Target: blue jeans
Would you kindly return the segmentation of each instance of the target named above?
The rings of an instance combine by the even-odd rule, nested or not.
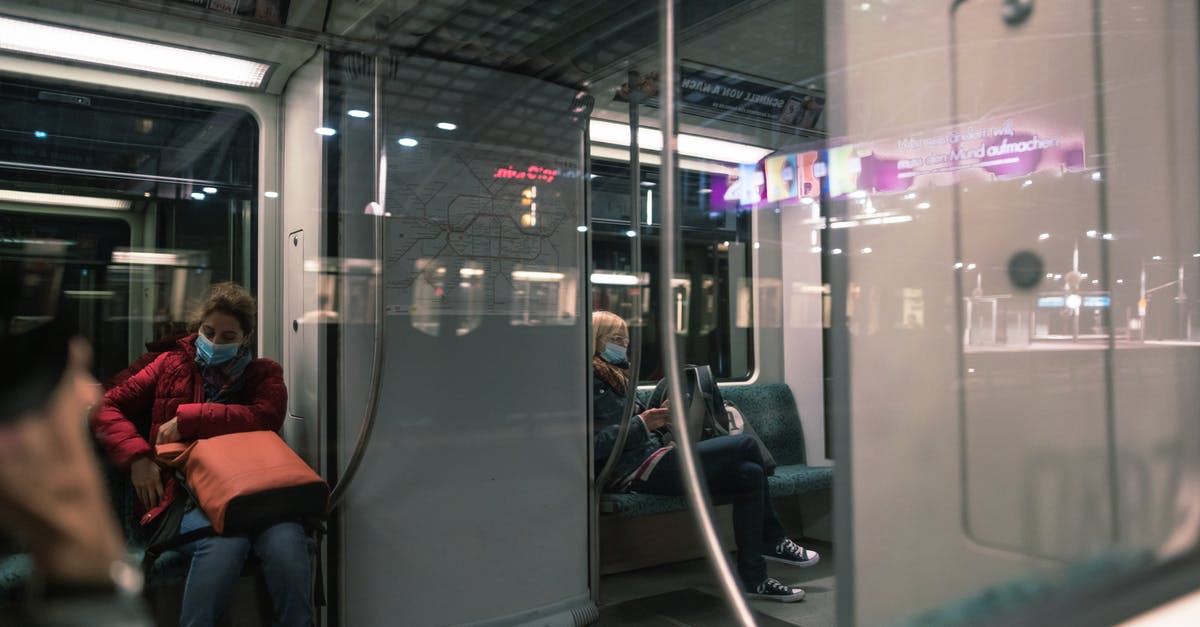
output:
[[[245,560],[252,547],[259,559],[273,603],[275,627],[310,627],[314,624],[311,597],[312,584],[309,546],[301,524],[294,522],[286,522],[273,525],[253,534],[207,537],[182,546],[179,550],[192,556],[183,596],[180,627],[212,627],[229,606],[235,584],[243,568]],[[198,506],[184,514],[180,529],[180,534],[211,525],[209,520]]]
[[[695,444],[710,494],[732,497],[734,532],[737,549],[737,568],[744,587],[754,587],[767,577],[766,563],[763,557],[764,547],[773,547],[787,535],[773,508],[767,486],[767,479],[757,442],[745,435],[732,435],[712,438]],[[683,480],[678,465],[677,450],[670,450],[659,462],[646,480],[634,488],[638,492],[663,495],[683,495]]]

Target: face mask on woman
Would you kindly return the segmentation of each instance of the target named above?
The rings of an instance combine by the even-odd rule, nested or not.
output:
[[[232,359],[237,355],[240,345],[235,343],[219,344],[215,344],[202,334],[198,334],[195,344],[198,356],[205,365],[218,365],[226,362]]]
[[[620,367],[625,367],[628,365],[627,356],[627,349],[611,342],[607,342],[601,357],[603,360],[613,365]]]

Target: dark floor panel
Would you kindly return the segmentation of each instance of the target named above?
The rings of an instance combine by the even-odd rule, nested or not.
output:
[[[596,625],[603,627],[616,627],[620,626],[645,627],[667,626],[672,627],[724,627],[735,623],[733,616],[726,607],[723,600],[709,594],[690,588],[663,594],[627,601],[600,609],[600,620]],[[759,627],[795,627],[790,623],[756,612],[752,612]]]

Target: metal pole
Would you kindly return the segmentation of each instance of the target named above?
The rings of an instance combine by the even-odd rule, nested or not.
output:
[[[677,457],[685,483],[685,493],[703,539],[703,544],[715,573],[718,577],[728,603],[740,625],[751,627],[755,623],[715,531],[708,495],[701,479],[698,461],[689,430],[684,425],[684,409],[680,360],[675,335],[675,325],[671,280],[675,272],[676,220],[677,216],[677,168],[675,152],[677,141],[675,112],[676,100],[676,52],[674,42],[675,18],[675,0],[660,0],[660,53],[663,69],[660,75],[660,124],[664,145],[661,153],[662,227],[659,287],[659,321],[665,371],[669,381],[672,421],[678,426],[674,431],[679,450]]]
[[[375,266],[373,270],[375,279],[374,302],[374,337],[371,381],[365,414],[356,443],[349,462],[330,494],[328,511],[332,513],[344,497],[348,486],[358,470],[369,442],[379,404],[381,377],[385,358],[384,343],[384,279],[383,266],[387,219],[385,198],[387,177],[386,142],[381,139],[385,130],[382,107],[382,96],[381,57],[376,56],[374,60],[374,114],[375,118],[374,147],[377,158],[375,165],[376,171],[378,215],[373,216]]]
[[[631,264],[636,283],[634,302],[634,314],[640,316],[641,310],[641,251],[639,198],[640,194],[640,164],[637,131],[639,123],[638,105],[642,96],[633,86],[639,73],[631,69],[628,75],[630,88],[629,109],[631,135],[630,150],[630,176],[631,230],[636,234],[631,239]],[[636,325],[630,324],[628,329],[629,345],[632,349],[630,363],[630,371],[622,417],[612,452],[603,468],[595,479],[596,495],[602,493],[626,443],[630,425],[636,404],[636,390],[640,375],[642,332],[641,324]]]

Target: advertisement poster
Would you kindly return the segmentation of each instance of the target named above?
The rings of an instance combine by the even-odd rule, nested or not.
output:
[[[830,149],[830,197],[836,197],[860,190],[872,193],[901,192],[923,187],[950,185],[960,182],[1002,180],[1029,176],[1038,173],[1063,173],[1085,170],[1084,134],[1081,129],[1060,126],[1035,119],[1011,117],[997,120],[985,120],[952,129],[912,135],[893,140],[855,145],[847,151],[840,149],[836,159]]]
[[[680,65],[680,94],[683,109],[702,114],[716,112],[750,121],[764,121],[800,129],[813,130],[818,128],[826,101],[824,92],[795,85],[782,84],[763,78],[705,65],[692,61],[683,61]]]
[[[774,202],[798,198],[796,157],[795,153],[766,158],[764,165],[766,184],[766,198],[768,202]]]

